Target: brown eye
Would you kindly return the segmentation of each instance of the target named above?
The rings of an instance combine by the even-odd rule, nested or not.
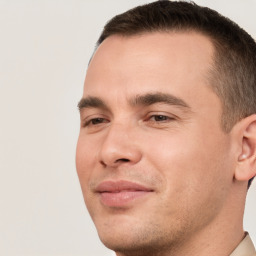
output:
[[[85,127],[96,126],[103,123],[107,123],[108,121],[107,119],[99,117],[95,118],[92,118],[86,121],[85,122],[83,126]]]
[[[91,120],[91,124],[96,125],[104,122],[105,119],[103,118],[95,118]]]
[[[153,119],[158,122],[161,121],[165,121],[169,120],[169,117],[162,115],[156,115],[152,116],[152,118]]]
[[[167,117],[169,116],[161,115],[153,115],[150,117],[150,121],[160,122],[164,122],[172,120],[174,118]]]

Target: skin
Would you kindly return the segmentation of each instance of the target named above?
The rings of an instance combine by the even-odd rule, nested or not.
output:
[[[129,37],[113,36],[106,39],[97,50],[90,63],[85,80],[83,98],[94,97],[101,100],[101,104],[80,104],[81,128],[77,146],[77,171],[86,205],[95,224],[102,242],[119,256],[138,255],[162,255],[191,255],[213,255],[228,256],[244,237],[242,222],[247,181],[249,177],[238,172],[238,158],[242,153],[242,124],[238,124],[230,133],[223,132],[220,123],[222,109],[220,100],[211,89],[208,74],[213,62],[214,49],[209,39],[201,34],[192,33],[153,33]],[[121,207],[109,207],[101,203],[99,194],[94,191],[97,185],[106,180],[126,180],[138,183],[150,188],[153,191],[146,195],[135,199]],[[172,102],[158,102],[149,105],[144,102],[134,103],[136,96],[161,93],[170,95],[180,100]],[[236,171],[240,174],[241,181],[236,179]]]

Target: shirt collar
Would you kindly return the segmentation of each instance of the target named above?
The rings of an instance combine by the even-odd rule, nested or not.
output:
[[[230,256],[256,256],[256,252],[252,241],[248,233],[246,233],[245,237],[237,247],[231,254]]]

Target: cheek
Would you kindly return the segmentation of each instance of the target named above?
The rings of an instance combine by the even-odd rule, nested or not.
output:
[[[76,167],[79,180],[83,190],[87,187],[88,182],[93,171],[93,166],[96,160],[96,156],[91,153],[94,152],[93,146],[94,144],[89,141],[90,140],[84,138],[80,135],[78,139],[76,153]]]
[[[204,225],[217,215],[221,209],[228,194],[228,182],[232,180],[232,177],[224,171],[229,168],[225,154],[227,155],[227,149],[226,145],[214,140],[210,140],[206,141],[194,135],[193,138],[188,135],[176,136],[163,137],[159,136],[157,141],[148,142],[147,149],[147,159],[161,177],[164,182],[159,195],[158,203],[159,205],[158,210],[163,212],[166,225],[171,224],[174,220],[182,226],[189,223],[196,223],[190,225]],[[173,216],[173,221],[168,217],[171,215]],[[199,223],[195,220],[200,219]]]
[[[156,136],[157,140],[151,139],[153,140],[147,142],[147,154],[146,158],[155,169],[159,171],[159,173],[165,181],[165,189],[170,193],[187,193],[188,195],[194,191],[198,196],[203,190],[205,195],[205,193],[216,190],[216,184],[223,187],[232,177],[227,170],[229,168],[227,159],[228,151],[228,143],[220,136],[205,139],[203,132],[199,131],[200,132],[188,133],[178,133],[159,136]]]
[[[90,189],[90,181],[92,178],[94,168],[96,159],[93,146],[95,145],[87,138],[84,138],[84,137],[80,135],[78,139],[76,153],[76,167],[79,180],[83,195],[85,203],[86,206],[92,218],[94,217],[93,209],[96,207],[93,199],[94,199],[93,195]],[[96,211],[97,213],[97,208]]]

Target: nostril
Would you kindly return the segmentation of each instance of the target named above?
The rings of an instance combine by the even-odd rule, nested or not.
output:
[[[105,167],[108,166],[102,161],[99,162]]]
[[[119,159],[118,159],[114,161],[113,165],[126,162],[130,162],[130,160],[129,159],[121,158]],[[108,164],[101,160],[100,163],[101,164],[103,165],[101,166],[108,167],[106,166],[111,166],[112,164],[110,163]]]
[[[114,162],[116,163],[121,162],[129,162],[130,160],[129,159],[121,158],[122,159],[118,159]]]

